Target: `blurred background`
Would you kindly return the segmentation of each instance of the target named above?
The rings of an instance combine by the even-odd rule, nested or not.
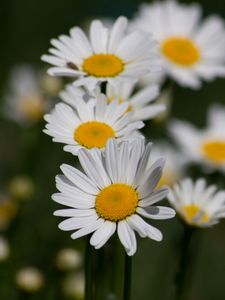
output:
[[[75,164],[75,158],[68,153],[63,152],[61,144],[52,143],[51,138],[42,132],[45,123],[42,119],[43,112],[47,110],[58,101],[57,94],[63,87],[64,82],[59,79],[51,79],[45,75],[46,65],[40,61],[40,56],[48,51],[50,39],[61,34],[67,34],[70,28],[76,25],[84,26],[95,17],[113,18],[122,15],[132,17],[141,2],[137,0],[86,0],[82,1],[70,0],[63,1],[43,0],[9,0],[1,2],[0,19],[1,36],[0,91],[0,239],[0,300],[36,300],[83,299],[83,262],[85,239],[74,241],[70,239],[70,234],[61,231],[56,227],[60,220],[52,215],[59,206],[51,200],[51,194],[55,192],[55,175],[60,173],[59,166],[63,163]],[[145,239],[138,239],[138,251],[134,258],[132,290],[132,300],[147,300],[174,299],[174,275],[177,271],[181,237],[183,232],[183,226],[178,219],[164,222],[154,222],[164,232],[164,240],[160,243]],[[189,275],[190,300],[225,300],[224,276],[225,272],[225,220],[211,229],[197,231],[193,236],[191,253],[193,260],[192,271]],[[218,79],[211,83],[204,83],[202,90],[196,91],[175,86],[171,111],[171,117],[189,120],[198,126],[205,126],[207,109],[212,102],[225,103],[224,80]],[[151,139],[168,139],[164,122],[152,122],[146,126],[144,133]],[[224,0],[201,0],[201,4],[205,15],[217,13],[225,17]],[[116,288],[120,300],[121,294],[123,259],[122,248],[119,248],[116,262],[118,266]],[[107,255],[99,267],[101,271],[95,274],[106,274],[112,254],[106,245]],[[110,283],[110,276],[99,276],[102,287],[98,294],[103,298]],[[36,93],[26,95],[25,104],[18,101],[18,96],[29,90]],[[193,165],[188,172],[197,178],[202,172]],[[31,97],[36,110],[26,105]],[[225,181],[220,185],[225,189]],[[22,81],[26,77],[26,84]],[[181,1],[188,3],[192,1]]]

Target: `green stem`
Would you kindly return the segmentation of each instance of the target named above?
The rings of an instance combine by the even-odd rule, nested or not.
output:
[[[124,289],[123,300],[130,300],[131,298],[131,288],[132,270],[132,257],[125,254],[125,259],[124,276]]]
[[[181,242],[180,249],[179,268],[175,278],[176,288],[176,292],[175,299],[178,300],[182,300],[186,299],[184,298],[186,294],[186,289],[185,289],[187,285],[186,283],[187,277],[187,273],[189,272],[190,264],[190,244],[193,233],[195,229],[191,227],[187,226],[185,226],[185,228]]]
[[[89,242],[89,237],[87,237],[86,247],[85,262],[85,300],[93,300],[93,262],[93,256],[92,258],[93,253],[93,249],[90,248],[92,247]]]
[[[118,243],[117,236],[114,236],[112,240],[112,244],[110,256],[111,265],[110,282],[110,292],[115,295],[116,293],[116,288],[117,274],[118,256]]]

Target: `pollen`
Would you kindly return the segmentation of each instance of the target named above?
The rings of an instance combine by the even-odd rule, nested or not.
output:
[[[202,150],[203,154],[207,159],[216,163],[225,163],[225,140],[214,140],[206,142],[202,146]]]
[[[106,123],[94,121],[90,121],[82,124],[77,128],[75,129],[74,134],[74,140],[80,144],[81,145],[89,149],[94,148],[94,147],[101,148],[105,147],[106,143],[107,142],[109,138],[111,138],[115,137],[115,133],[113,129],[108,125]]]
[[[95,206],[97,214],[104,219],[116,222],[122,220],[131,215],[135,213],[138,203],[138,195],[136,191],[132,186],[125,184],[113,184],[106,187],[100,191],[96,198]]]
[[[185,205],[181,207],[181,211],[182,215],[188,224],[194,225],[197,226],[204,223],[208,222],[209,218],[206,212],[203,210],[198,206],[194,204],[188,204],[190,205]]]
[[[167,39],[162,43],[161,47],[161,51],[165,57],[174,63],[175,63],[183,67],[190,67],[196,63],[200,60],[200,54],[199,50],[195,44],[189,39],[181,37],[172,37]]]
[[[94,54],[84,60],[82,68],[88,74],[92,76],[99,77],[114,77],[121,73],[122,72],[124,68],[124,64],[122,60],[118,57],[112,54]]]

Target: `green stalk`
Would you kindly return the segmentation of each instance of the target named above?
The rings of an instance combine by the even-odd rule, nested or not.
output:
[[[190,269],[191,262],[190,258],[191,250],[190,244],[192,237],[195,228],[185,225],[185,227],[180,247],[179,268],[175,278],[176,290],[175,300],[182,300],[186,299],[187,275],[189,273]]]
[[[93,256],[93,249],[91,249],[92,247],[89,242],[89,237],[87,237],[86,247],[85,262],[85,300],[93,300]]]
[[[125,258],[124,275],[124,289],[123,300],[130,300],[131,298],[131,289],[132,271],[132,256],[129,256],[125,254]]]

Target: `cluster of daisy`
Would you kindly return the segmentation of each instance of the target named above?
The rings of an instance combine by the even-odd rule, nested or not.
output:
[[[48,55],[43,55],[42,60],[52,65],[48,70],[48,75],[69,77],[73,80],[60,94],[61,102],[55,105],[54,109],[44,117],[47,123],[44,132],[52,137],[53,141],[64,144],[64,150],[77,156],[83,171],[64,163],[61,167],[63,174],[56,177],[56,185],[59,192],[53,195],[53,200],[69,208],[56,210],[55,215],[68,218],[59,224],[59,228],[66,231],[74,231],[71,236],[74,239],[91,234],[90,243],[97,249],[103,246],[116,231],[128,255],[133,255],[137,249],[135,231],[142,237],[148,237],[157,241],[162,239],[162,233],[143,219],[168,219],[174,217],[175,212],[172,208],[154,205],[167,196],[174,207],[188,224],[196,226],[208,226],[217,222],[225,214],[225,192],[216,192],[216,186],[206,187],[205,179],[200,179],[195,183],[190,179],[185,179],[178,184],[176,183],[184,174],[184,166],[191,160],[202,162],[208,167],[225,170],[225,136],[223,130],[225,123],[225,111],[219,107],[214,107],[210,113],[210,128],[205,131],[196,130],[190,125],[177,121],[172,121],[169,126],[170,132],[185,150],[178,153],[170,146],[164,143],[152,149],[152,143],[146,143],[145,138],[139,130],[145,126],[144,121],[160,117],[168,108],[160,101],[154,101],[160,96],[160,88],[168,77],[183,86],[195,89],[201,87],[201,79],[211,80],[217,77],[225,77],[225,30],[223,22],[218,16],[209,17],[201,24],[201,9],[197,4],[188,5],[180,4],[174,1],[165,1],[152,4],[143,4],[132,22],[121,16],[114,22],[92,21],[87,35],[80,27],[71,28],[69,35],[61,35],[56,39],[52,39]],[[167,158],[165,170],[163,173],[165,161],[161,156]],[[168,196],[169,189],[165,185],[173,186]]]

